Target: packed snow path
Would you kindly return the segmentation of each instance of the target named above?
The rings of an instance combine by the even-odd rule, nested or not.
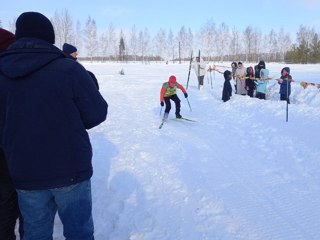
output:
[[[117,64],[86,64],[87,68],[95,73],[99,80],[101,92],[109,103],[109,113],[107,121],[96,128],[90,131],[94,154],[94,175],[92,179],[95,234],[96,240],[158,240],[271,239],[320,239],[320,151],[319,147],[320,113],[319,107],[312,106],[316,101],[320,102],[319,95],[312,95],[313,103],[300,103],[300,88],[293,88],[293,103],[289,107],[289,122],[285,121],[285,102],[278,101],[277,86],[270,82],[269,100],[264,101],[236,95],[228,102],[222,104],[221,97],[223,80],[222,75],[216,74],[213,79],[213,89],[206,83],[203,89],[198,90],[194,74],[192,71],[188,92],[192,113],[182,93],[178,92],[182,106],[182,116],[198,121],[192,122],[170,120],[174,117],[174,105],[167,121],[161,130],[157,128],[161,122],[159,98],[160,87],[172,74],[176,75],[178,82],[185,86],[188,70],[188,64],[165,65],[161,64],[152,65],[134,64],[123,65]],[[61,225],[57,217],[55,227],[55,239],[62,239]],[[281,65],[271,66],[271,71],[280,72]],[[125,75],[117,74],[123,66]]]

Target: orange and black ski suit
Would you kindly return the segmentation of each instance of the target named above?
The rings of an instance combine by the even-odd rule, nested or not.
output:
[[[165,108],[165,112],[168,113],[170,112],[171,106],[170,99],[174,101],[175,102],[176,110],[176,115],[179,114],[180,114],[180,100],[176,93],[177,88],[178,88],[185,94],[187,93],[184,87],[178,83],[176,82],[172,88],[170,87],[168,82],[164,82],[166,83],[163,83],[160,93],[160,102],[162,102],[164,101],[166,106]]]

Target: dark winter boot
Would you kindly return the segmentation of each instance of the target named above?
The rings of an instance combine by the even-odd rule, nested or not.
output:
[[[176,113],[176,118],[181,118],[183,117],[179,114],[181,113]]]

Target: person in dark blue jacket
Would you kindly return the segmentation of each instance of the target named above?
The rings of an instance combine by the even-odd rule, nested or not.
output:
[[[222,99],[225,103],[226,102],[231,99],[232,93],[232,87],[230,81],[232,78],[232,72],[231,72],[227,70],[224,73],[224,78],[225,80],[222,93]]]
[[[290,68],[288,67],[284,67],[281,71],[281,76],[278,80],[277,78],[279,85],[280,83],[280,92],[279,90],[280,96],[280,100],[282,100],[287,101],[290,105],[290,97],[289,99],[291,92],[291,83],[293,80],[291,75],[290,74]]]
[[[5,155],[7,160],[9,172],[18,194],[19,204],[24,220],[24,240],[52,239],[54,220],[57,211],[64,227],[64,235],[66,239],[75,239],[90,240],[94,239],[94,231],[92,215],[91,185],[90,180],[93,173],[92,164],[92,148],[87,131],[105,121],[107,115],[108,105],[97,89],[87,71],[78,63],[66,57],[62,51],[53,45],[55,41],[54,29],[49,19],[40,13],[34,12],[25,12],[20,15],[16,22],[16,40],[6,52],[0,53],[0,134]]]
[[[77,52],[77,48],[74,46],[70,44],[66,43],[64,43],[63,46],[62,51],[63,49],[63,51],[67,56],[68,57],[76,61],[77,61],[77,57],[78,53]],[[98,89],[99,89],[99,85],[97,80],[95,76],[92,72],[87,70],[88,73],[91,77],[95,84]]]

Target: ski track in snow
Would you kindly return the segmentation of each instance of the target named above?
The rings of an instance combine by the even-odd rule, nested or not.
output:
[[[107,121],[90,131],[94,154],[94,175],[92,179],[93,207],[96,239],[129,240],[204,239],[289,239],[319,239],[320,235],[320,188],[319,184],[320,168],[320,150],[314,147],[313,141],[319,139],[317,131],[311,131],[315,126],[319,125],[320,109],[306,104],[303,108],[299,106],[306,97],[294,87],[292,97],[293,104],[289,105],[289,122],[285,123],[285,102],[278,102],[277,85],[270,83],[268,96],[270,100],[264,101],[236,95],[226,103],[221,102],[222,75],[215,74],[212,90],[207,83],[199,92],[192,72],[188,91],[192,112],[182,94],[178,92],[182,106],[182,115],[198,122],[173,121],[174,107],[162,129],[158,129],[161,121],[159,99],[160,86],[173,74],[177,76],[178,82],[185,85],[189,65],[87,64],[87,68],[95,73],[99,80],[100,90],[109,104],[109,113]],[[62,239],[61,225],[57,217],[55,225],[55,239]],[[319,96],[311,95],[306,99],[312,103],[319,102]],[[123,66],[125,75],[121,75],[117,73]]]

